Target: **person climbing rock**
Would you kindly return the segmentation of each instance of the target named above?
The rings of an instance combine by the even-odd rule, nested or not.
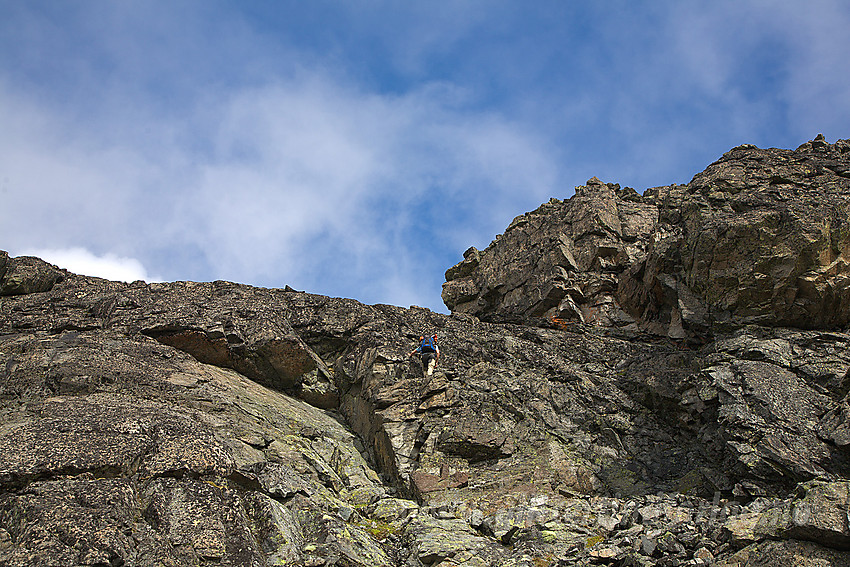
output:
[[[421,336],[419,346],[410,353],[409,356],[416,354],[420,356],[423,372],[428,376],[432,375],[434,368],[439,360],[440,354],[439,346],[437,344],[437,334],[430,336]]]

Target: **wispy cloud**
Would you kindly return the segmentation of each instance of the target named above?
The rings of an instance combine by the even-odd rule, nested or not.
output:
[[[517,210],[519,198],[547,199],[558,174],[544,143],[526,128],[493,113],[469,111],[451,88],[429,85],[401,96],[370,94],[318,71],[293,81],[236,89],[211,98],[184,120],[148,120],[143,137],[128,136],[108,148],[97,145],[102,131],[61,128],[46,109],[30,108],[10,137],[0,141],[0,166],[9,180],[10,205],[3,214],[5,246],[82,246],[100,253],[124,254],[154,263],[150,248],[195,251],[194,265],[158,261],[156,268],[171,278],[225,279],[280,286],[287,284],[322,293],[356,296],[367,289],[367,301],[426,303],[438,309],[439,283],[446,266],[435,262],[435,249],[466,247],[472,234],[495,234]],[[197,127],[208,137],[200,149],[175,143]],[[2,105],[11,110],[27,105],[7,94]],[[55,127],[40,132],[38,123],[51,123]]]
[[[541,198],[553,189],[557,173],[544,143],[520,126],[498,116],[455,107],[453,96],[435,96],[432,86],[400,96],[380,96],[319,76],[302,83],[269,85],[220,100],[214,158],[199,165],[198,183],[181,197],[183,217],[204,226],[195,233],[204,240],[211,264],[229,277],[267,278],[272,274],[287,274],[294,279],[338,293],[342,282],[375,289],[375,301],[395,299],[395,282],[406,276],[398,271],[416,264],[415,257],[430,268],[434,247],[458,246],[459,235],[469,237],[470,227],[494,233],[505,220],[493,223],[493,214],[510,209],[516,214],[517,196]],[[312,272],[315,280],[303,281]]]
[[[847,137],[850,124],[850,68],[843,54],[850,50],[850,5],[836,0],[818,0],[805,4],[760,0],[747,2],[715,2],[710,5],[676,4],[671,12],[669,27],[675,38],[672,52],[679,58],[679,85],[685,85],[697,98],[696,102],[718,110],[723,119],[717,126],[726,128],[738,138],[751,137],[750,142],[782,144],[800,143],[821,132],[831,139]]]

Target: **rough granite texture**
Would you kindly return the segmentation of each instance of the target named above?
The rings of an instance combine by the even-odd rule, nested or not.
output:
[[[537,317],[553,317],[598,325],[638,328],[670,338],[705,337],[719,325],[789,326],[812,329],[846,327],[850,320],[850,143],[844,139],[830,145],[820,136],[795,150],[760,149],[750,145],[735,147],[685,185],[651,188],[643,194],[592,178],[567,201],[552,200],[535,211],[519,216],[485,251],[469,249],[460,263],[447,271],[442,298],[453,312],[465,312],[491,321],[524,321]]]
[[[0,566],[298,565],[380,566],[715,565],[850,565],[850,316],[848,208],[850,144],[817,138],[794,151],[736,147],[686,185],[637,192],[592,180],[567,201],[554,200],[519,218],[484,251],[470,249],[448,273],[443,295],[452,315],[223,282],[121,283],[72,274],[34,258],[12,258],[0,251]],[[437,333],[443,356],[435,374],[428,377],[408,354],[425,332]]]

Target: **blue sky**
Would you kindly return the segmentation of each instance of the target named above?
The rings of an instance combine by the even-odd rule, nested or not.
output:
[[[470,245],[482,249],[516,217],[553,197],[567,198],[591,176],[637,189],[684,182],[738,144],[793,148],[822,132],[830,142],[850,136],[850,3],[842,1],[490,1],[131,1],[0,0],[0,247],[13,255],[35,254],[75,271],[119,279],[227,280],[268,287],[290,286],[315,293],[445,311],[439,296],[444,273]]]

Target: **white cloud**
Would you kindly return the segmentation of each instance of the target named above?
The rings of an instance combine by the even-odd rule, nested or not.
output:
[[[261,285],[290,285],[311,291],[385,302],[391,297],[430,296],[413,302],[439,307],[439,286],[452,249],[468,247],[470,231],[492,236],[527,203],[547,199],[558,175],[544,142],[531,131],[496,114],[471,111],[463,106],[463,96],[449,85],[427,85],[402,95],[376,95],[317,70],[292,78],[206,95],[204,105],[182,119],[151,116],[140,136],[124,135],[106,147],[101,141],[108,136],[99,126],[71,127],[51,110],[0,88],[0,109],[11,115],[24,108],[14,128],[0,139],[0,169],[11,181],[7,208],[0,212],[0,246],[51,249],[73,246],[113,254],[107,258],[140,258],[170,279],[226,279]],[[188,266],[180,256],[186,249],[202,259]],[[200,148],[179,142],[193,135],[204,137]]]
[[[459,107],[453,90],[428,86],[402,96],[377,96],[317,74],[300,83],[281,83],[228,94],[213,108],[215,157],[199,165],[198,184],[180,197],[186,222],[200,225],[195,235],[222,277],[254,279],[268,273],[301,279],[312,272],[313,284],[327,286],[329,277],[338,291],[347,280],[354,289],[384,287],[384,297],[405,277],[421,288],[421,278],[399,266],[416,265],[408,256],[421,258],[435,247],[457,246],[455,234],[467,236],[472,226],[486,230],[489,239],[517,212],[518,202],[549,198],[558,174],[544,142],[525,129],[496,115],[471,112]],[[437,280],[448,265],[435,268]],[[495,211],[508,211],[495,223]],[[375,300],[386,300],[376,291]]]
[[[114,281],[131,282],[141,280],[148,282],[161,281],[148,275],[147,271],[140,261],[134,258],[120,257],[113,254],[107,254],[99,256],[83,248],[69,248],[67,249],[35,249],[25,250],[12,255],[19,256],[36,256],[59,267],[77,274],[98,277]]]

